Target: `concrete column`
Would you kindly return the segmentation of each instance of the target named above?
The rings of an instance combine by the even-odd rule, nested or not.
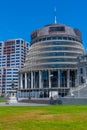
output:
[[[77,77],[78,79],[77,74],[77,69],[75,72],[75,87],[79,86],[78,85],[78,80]]]
[[[39,88],[42,88],[42,82],[41,84],[42,80],[41,75],[41,71],[39,71]]]
[[[80,97],[80,93],[79,89],[80,83],[81,81],[79,80],[81,80],[80,75],[80,66],[77,70],[77,83],[78,93],[78,97]]]
[[[86,81],[87,83],[86,78],[86,66],[84,66],[83,69],[83,75],[85,83],[86,86]]]
[[[77,71],[77,87],[79,87],[80,83],[80,68],[78,68]]]
[[[77,69],[77,88],[79,85],[79,79],[80,81],[79,76],[79,69]]]
[[[86,81],[87,79],[87,66],[86,68]]]
[[[87,84],[87,67],[85,65],[86,77],[86,86]]]
[[[69,89],[70,85],[70,70],[67,70],[67,86]]]
[[[31,87],[33,90],[33,72],[31,72]]]
[[[20,84],[20,88],[23,89],[23,74],[21,72],[20,77],[21,83]]]
[[[20,81],[21,83],[20,76],[20,72],[18,75],[18,89],[20,89]]]
[[[49,88],[51,88],[51,79],[50,74],[51,76],[50,70],[48,74],[49,74]]]
[[[27,89],[27,73],[25,73],[25,89]]]
[[[58,70],[58,87],[60,87],[60,70]]]

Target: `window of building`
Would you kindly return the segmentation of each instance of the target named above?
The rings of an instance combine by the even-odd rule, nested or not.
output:
[[[51,40],[51,37],[47,37],[47,40]]]
[[[43,38],[43,41],[47,40],[45,39],[47,38]]]
[[[52,37],[52,40],[56,40],[58,38],[56,37]]]
[[[80,68],[80,74],[83,74],[83,68]]]
[[[67,37],[63,37],[63,40],[67,40]]]
[[[87,75],[87,66],[86,68],[86,77]]]
[[[72,38],[70,37],[68,37],[68,40],[72,40]]]
[[[2,46],[2,43],[0,43],[0,46]]]
[[[16,40],[16,44],[20,44],[20,40]]]
[[[62,40],[62,37],[58,37],[58,40]]]
[[[51,27],[49,28],[49,32],[54,32],[63,31],[64,32],[65,31],[65,27],[63,26],[60,26],[56,27]]]

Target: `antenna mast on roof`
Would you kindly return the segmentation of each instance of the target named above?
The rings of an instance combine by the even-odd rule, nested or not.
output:
[[[54,23],[56,24],[57,22],[56,11],[56,6],[54,9],[55,19]]]
[[[56,0],[55,1],[54,12],[54,22],[56,25],[57,21],[56,10]]]

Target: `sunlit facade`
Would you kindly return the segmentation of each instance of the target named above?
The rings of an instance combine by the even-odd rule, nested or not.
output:
[[[18,77],[18,73],[19,69],[21,69],[24,65],[24,61],[25,63],[26,56],[28,52],[28,42],[26,42],[22,39],[10,39],[12,40],[8,40],[4,42],[0,42],[0,94],[6,94],[10,92],[12,85],[11,87],[12,83],[12,79],[14,82],[15,89],[16,87],[17,89],[19,84]]]
[[[77,58],[78,62],[78,69],[77,73],[78,77],[78,86],[84,85],[83,84],[87,86],[87,54],[84,55],[80,56]]]
[[[31,35],[31,43],[25,64],[23,69],[20,70],[19,75],[20,79],[19,84],[20,96],[23,97],[25,96],[26,97],[30,96],[32,98],[46,98],[58,96],[66,96],[71,87],[77,87],[77,56],[82,55],[84,54],[84,50],[82,42],[81,32],[77,29],[72,28],[68,26],[61,24],[49,24],[40,29],[34,31]]]

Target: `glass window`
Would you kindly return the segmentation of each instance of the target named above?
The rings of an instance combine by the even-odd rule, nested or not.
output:
[[[63,37],[63,40],[67,40],[67,37]]]
[[[16,44],[20,44],[20,40],[16,40]]]
[[[70,37],[68,37],[68,40],[72,40],[72,38]]]
[[[43,38],[43,41],[47,40],[45,39],[47,38]]]
[[[2,43],[0,43],[0,46],[2,46]]]
[[[47,37],[47,40],[51,40],[51,37]]]
[[[60,70],[60,87],[67,87],[67,81],[66,83],[67,79],[67,71],[65,70]]]
[[[49,80],[48,71],[43,71],[45,72],[41,72],[42,82],[41,80],[42,86],[42,88],[46,88],[49,87]]]
[[[81,42],[79,39],[76,39],[72,37],[66,37],[58,36],[60,37],[56,36],[54,37],[48,37],[37,39],[33,41],[31,41],[30,45],[31,45],[38,42],[39,41],[52,40],[50,39],[54,40],[58,39],[59,40],[71,40]]]
[[[83,74],[83,68],[80,68],[80,74]]]
[[[52,40],[56,40],[58,38],[56,37],[52,37]]]
[[[39,72],[33,72],[33,78],[34,76],[33,80],[33,84],[34,88],[39,88]]]
[[[77,51],[81,51],[83,50],[79,48],[69,47],[45,47],[43,48],[38,49],[34,52],[38,53],[36,52],[40,51],[50,51],[63,50],[70,50]],[[33,49],[33,51],[34,51],[34,50]]]
[[[39,69],[48,68],[76,68],[76,65],[68,64],[46,64],[44,65],[38,65],[33,67],[31,67],[35,69],[35,68]]]
[[[52,77],[50,77],[51,79],[51,87],[58,87],[58,71],[51,71],[51,73]]]
[[[8,71],[7,74],[11,74],[12,73]]]
[[[73,59],[73,58],[49,58],[49,59],[48,58],[47,59],[38,59],[38,60],[36,60],[36,61],[35,60],[33,61],[32,62],[34,62],[34,61],[39,63],[46,63],[46,62],[48,63],[48,62],[76,62],[76,59]],[[31,62],[31,61],[30,62]],[[29,63],[29,62],[28,62]]]
[[[86,77],[87,75],[87,66],[86,68]]]
[[[62,40],[62,37],[58,37],[58,40]]]
[[[61,31],[65,31],[65,27],[63,26],[57,26],[55,27],[51,27],[49,28],[49,32],[54,32]]]

